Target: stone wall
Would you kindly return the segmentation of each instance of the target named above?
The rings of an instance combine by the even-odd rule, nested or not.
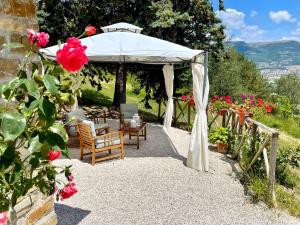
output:
[[[28,46],[26,34],[27,28],[38,30],[37,20],[36,15],[35,0],[0,0],[0,83],[8,80],[15,76],[18,70],[18,65],[23,61],[25,50],[24,48],[12,49],[11,50],[2,48],[3,43],[17,42]],[[18,219],[17,224],[24,225],[53,225],[57,224],[57,218],[54,209],[54,201],[53,197],[46,197],[36,190],[33,190],[29,195],[19,200],[16,209]]]
[[[46,197],[38,191],[36,190],[32,190],[27,196],[22,198],[23,199],[19,199],[18,203],[15,208],[17,216],[17,225],[56,225],[58,221],[57,222],[57,217],[53,209],[54,209],[54,199],[52,196],[48,197]]]
[[[14,42],[23,43],[26,47],[28,44],[25,31],[29,28],[36,30],[38,30],[36,15],[36,10],[34,0],[0,0],[0,83],[8,80],[15,76],[16,76],[17,68],[24,56],[24,48],[14,49],[11,50],[2,48],[2,45],[5,43]]]

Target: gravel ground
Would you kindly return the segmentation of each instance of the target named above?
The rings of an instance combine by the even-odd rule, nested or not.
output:
[[[262,204],[252,204],[244,193],[244,188],[236,178],[232,168],[232,163],[216,152],[210,151],[210,172],[200,172],[187,168],[184,164],[187,154],[189,135],[186,131],[171,128],[170,135],[172,142],[162,130],[161,125],[148,124],[148,137],[146,141],[142,140],[139,151],[133,146],[126,146],[126,156],[124,160],[111,160],[92,166],[89,158],[79,161],[79,149],[71,149],[72,161],[65,159],[57,160],[56,164],[73,164],[73,171],[79,192],[74,197],[55,204],[55,208],[60,224],[65,225],[95,225],[99,224],[104,225],[108,224],[121,225],[137,224],[141,225],[166,224],[226,224],[230,225],[237,224],[300,224],[299,220],[283,213],[279,214],[273,210],[269,209]]]

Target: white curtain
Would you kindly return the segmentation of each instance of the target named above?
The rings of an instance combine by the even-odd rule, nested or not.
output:
[[[163,72],[164,76],[165,84],[166,91],[168,98],[164,120],[164,130],[166,131],[170,128],[172,123],[173,109],[174,108],[173,103],[173,87],[174,73],[174,69],[173,65],[169,64],[165,64],[163,68]]]
[[[187,166],[194,169],[201,171],[208,171],[208,137],[207,118],[206,111],[208,100],[209,87],[209,83],[207,73],[207,54],[205,57],[205,66],[202,64],[200,64],[200,56],[196,61],[196,63],[192,63],[193,87],[193,94],[195,103],[196,113],[192,131],[187,161]]]

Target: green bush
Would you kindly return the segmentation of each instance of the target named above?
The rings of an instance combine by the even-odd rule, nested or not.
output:
[[[220,127],[212,131],[209,135],[209,140],[210,140],[212,144],[227,144],[229,143],[229,139],[230,135],[228,128]]]
[[[289,188],[295,188],[295,187],[300,185],[300,179],[298,176],[291,172],[290,168],[299,168],[300,156],[300,147],[295,148],[290,146],[286,147],[281,146],[277,154],[276,169],[276,178],[279,183]]]

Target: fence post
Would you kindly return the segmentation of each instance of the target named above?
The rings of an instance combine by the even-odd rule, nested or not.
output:
[[[176,121],[177,116],[177,112],[176,107],[177,100],[175,99],[173,99],[174,103],[174,126],[176,124],[177,120]]]
[[[277,132],[274,133],[272,133],[272,137],[270,161],[269,175],[268,188],[268,197],[271,204],[276,207],[275,186],[275,182],[276,180],[275,175],[276,165],[276,161],[278,145],[278,141],[279,133]]]
[[[161,110],[161,101],[159,101],[158,106],[158,122],[160,122]]]
[[[188,131],[190,130],[190,126],[191,112],[191,105],[188,103],[187,102],[188,106]]]

